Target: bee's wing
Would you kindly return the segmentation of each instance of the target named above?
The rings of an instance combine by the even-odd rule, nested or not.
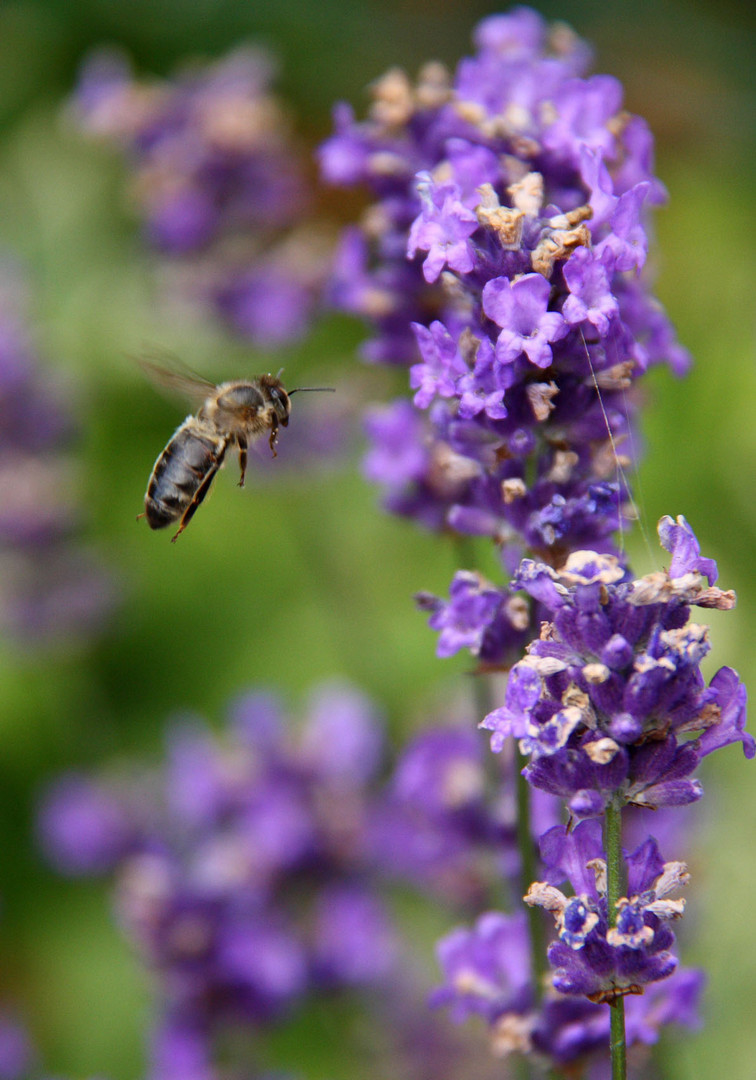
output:
[[[215,385],[188,367],[174,355],[167,352],[149,351],[136,358],[138,364],[152,382],[160,389],[169,391],[172,396],[178,396],[196,405],[202,404],[216,389]]]

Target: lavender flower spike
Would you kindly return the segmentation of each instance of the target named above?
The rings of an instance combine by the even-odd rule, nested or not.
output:
[[[524,919],[519,915],[512,916],[487,911],[471,929],[458,928],[441,940],[437,952],[445,982],[432,993],[431,1005],[448,1007],[451,1017],[459,1023],[471,1015],[481,1016],[488,1025],[491,1049],[499,1058],[514,1055],[531,1056],[559,1071],[603,1060],[609,1036],[609,1013],[601,996],[620,993],[623,985],[630,995],[638,984],[610,982],[605,973],[621,967],[624,979],[631,970],[634,978],[642,965],[629,963],[637,948],[601,945],[598,914],[594,918],[585,950],[566,949],[565,963],[576,982],[582,953],[584,966],[601,956],[602,978],[583,977],[586,984],[612,988],[595,992],[596,1000],[554,989],[537,1005],[529,973],[529,947]],[[628,999],[628,1044],[656,1042],[660,1024],[673,1020],[694,1028],[700,1023],[696,1008],[703,981],[700,972],[679,970],[644,985],[645,993]],[[645,974],[660,970],[668,961],[650,960],[648,945],[645,951]],[[562,959],[559,941],[552,948],[556,958]],[[650,912],[647,921],[662,925]],[[665,943],[670,940],[664,927],[662,934]],[[552,889],[552,896],[563,896],[558,889]],[[588,900],[593,907],[601,901]],[[564,981],[570,977],[565,966]]]
[[[332,184],[366,186],[373,201],[361,223],[346,232],[331,291],[336,304],[363,316],[372,332],[365,359],[408,367],[415,411],[397,402],[371,427],[370,475],[387,488],[386,507],[440,532],[491,538],[505,573],[503,584],[462,568],[455,573],[447,599],[419,593],[442,657],[466,648],[478,659],[477,673],[508,672],[504,696],[483,720],[495,752],[514,739],[528,762],[522,772],[530,787],[562,801],[570,822],[542,837],[543,877],[534,883],[528,828],[521,828],[522,895],[556,915],[552,986],[542,1003],[538,918],[530,911],[529,975],[507,969],[504,959],[522,958],[516,919],[490,911],[469,931],[457,931],[440,946],[445,982],[436,997],[457,1015],[483,1014],[499,1050],[538,1054],[556,1069],[587,1070],[586,1057],[610,1043],[614,1077],[625,1076],[625,996],[642,1000],[627,1009],[627,1040],[654,1041],[653,1002],[668,1016],[693,1017],[686,1005],[701,991],[700,975],[676,972],[671,923],[684,909],[673,889],[688,880],[682,863],[663,860],[650,838],[623,854],[623,825],[646,810],[679,807],[700,799],[704,790],[694,773],[706,753],[738,741],[748,759],[756,755],[756,742],[745,729],[745,690],[734,670],[722,667],[707,685],[700,667],[710,648],[707,627],[690,619],[691,607],[732,609],[736,597],[716,586],[716,572],[684,518],[661,520],[658,535],[671,557],[669,568],[635,580],[614,538],[627,520],[639,396],[631,391],[650,366],[663,362],[682,375],[690,362],[651,291],[646,265],[648,214],[666,195],[653,173],[651,137],[643,120],[626,113],[618,80],[588,73],[589,50],[569,29],[548,26],[534,10],[517,8],[482,21],[474,31],[474,52],[451,72],[429,63],[414,82],[394,71],[373,85],[373,104],[362,122],[345,105],[336,109],[334,134],[321,149],[322,172]]]
[[[543,836],[541,847],[550,881],[559,880],[564,866],[571,867],[571,885],[581,891],[569,897],[553,884],[538,881],[531,886],[525,898],[526,903],[543,907],[555,915],[558,938],[549,948],[548,957],[555,970],[553,986],[562,993],[584,996],[595,1002],[614,1001],[618,996],[642,993],[645,985],[666,978],[676,969],[677,961],[670,951],[674,938],[666,923],[682,916],[685,901],[668,898],[670,893],[688,882],[684,864],[663,863],[654,841],[648,840],[627,858],[630,897],[619,900],[616,925],[609,925],[606,892],[606,865],[600,850],[600,837],[592,822],[585,821],[570,834],[560,825]],[[594,849],[593,858],[586,859],[586,840]],[[587,875],[592,870],[593,882]]]
[[[375,84],[369,117],[359,122],[347,106],[336,109],[334,134],[320,150],[324,177],[333,184],[366,186],[374,201],[359,226],[345,232],[330,291],[336,305],[364,317],[374,335],[363,350],[370,361],[409,366],[415,407],[427,411],[424,464],[405,476],[402,488],[370,467],[373,477],[390,485],[389,508],[432,528],[489,535],[506,549],[507,566],[529,549],[556,566],[574,549],[613,550],[612,534],[622,523],[627,489],[619,474],[614,448],[634,446],[635,397],[626,393],[651,365],[667,361],[682,372],[685,356],[643,275],[648,212],[665,197],[651,170],[651,138],[643,121],[624,112],[620,84],[609,76],[586,76],[589,53],[583,42],[562,27],[551,30],[534,11],[520,8],[482,21],[474,33],[476,51],[451,73],[432,63],[422,69],[415,84],[395,71]],[[439,466],[453,454],[455,485],[439,483]]]
[[[24,315],[29,302],[15,266],[0,263],[0,489],[0,635],[26,646],[88,638],[102,627],[114,602],[114,583],[92,552],[87,550],[79,535],[84,515],[76,497],[71,448],[76,429],[64,386],[39,361],[33,341],[33,333]]]
[[[733,594],[708,585],[712,562],[699,556],[696,538],[687,524],[674,527],[689,554],[673,566],[679,577],[663,571],[632,582],[614,557],[575,551],[560,571],[525,559],[514,582],[536,597],[551,619],[512,670],[505,704],[487,715],[481,726],[493,732],[492,747],[497,750],[508,735],[515,735],[530,760],[525,772],[531,783],[563,798],[578,817],[601,813],[609,800],[621,795],[623,802],[649,807],[685,804],[701,798],[702,788],[691,776],[703,756],[718,747],[740,740],[747,758],[756,755],[756,742],[745,729],[745,689],[731,669],[722,667],[706,688],[699,667],[709,648],[707,627],[687,622],[691,605],[728,609],[735,603]],[[660,523],[660,535],[669,538],[670,518]]]
[[[295,736],[287,729],[279,703],[269,695],[249,694],[233,707],[228,734],[222,740],[197,723],[174,725],[169,734],[167,764],[158,775],[135,766],[119,784],[68,776],[53,786],[41,808],[39,830],[48,856],[67,874],[116,874],[117,922],[155,974],[160,1020],[152,1045],[152,1076],[169,1080],[172,1064],[184,1062],[188,1075],[215,1076],[216,1043],[238,1021],[257,1031],[285,1016],[308,993],[379,985],[396,971],[396,929],[375,883],[367,836],[377,774],[382,764],[384,738],[373,704],[351,687],[329,683],[314,694]]]

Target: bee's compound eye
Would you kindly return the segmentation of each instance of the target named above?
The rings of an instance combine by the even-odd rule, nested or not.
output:
[[[283,426],[287,425],[290,408],[288,396],[284,391],[277,388],[272,388],[270,394],[272,402],[279,420]]]

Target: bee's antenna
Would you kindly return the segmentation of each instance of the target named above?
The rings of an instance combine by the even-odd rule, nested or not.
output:
[[[297,392],[335,392],[335,388],[329,387],[298,387],[287,391],[289,396]]]

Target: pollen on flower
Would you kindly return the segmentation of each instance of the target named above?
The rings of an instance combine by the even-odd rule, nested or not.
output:
[[[568,482],[573,474],[575,468],[579,463],[579,456],[573,451],[568,451],[556,450],[553,458],[553,462],[547,476],[548,480],[557,484],[564,484]]]
[[[543,882],[535,882],[530,885],[527,894],[522,898],[530,906],[538,906],[553,912],[561,913],[567,905],[568,899],[560,890]]]
[[[524,497],[527,493],[527,489],[523,480],[518,477],[513,477],[502,481],[502,494],[505,504],[509,504]]]
[[[559,394],[559,388],[555,382],[551,381],[547,383],[529,383],[526,389],[526,394],[536,420],[545,422],[555,407],[554,398]]]
[[[619,745],[612,739],[608,737],[600,739],[586,744],[584,749],[589,758],[596,764],[603,765],[609,763],[619,751]]]
[[[515,250],[519,248],[522,240],[523,220],[525,216],[524,211],[514,208],[502,207],[499,202],[497,194],[490,183],[485,183],[478,189],[481,196],[481,201],[475,209],[476,216],[480,224],[494,230],[503,248],[509,250]]]
[[[587,861],[586,868],[592,870],[595,876],[595,888],[597,893],[601,896],[605,896],[607,892],[607,867],[605,859],[598,857]]]
[[[401,68],[393,68],[373,83],[371,90],[373,101],[371,109],[371,117],[380,125],[390,129],[403,127],[411,117],[415,107],[413,89],[407,76]]]
[[[593,685],[599,685],[606,682],[610,677],[611,673],[609,668],[605,664],[597,663],[590,663],[583,666],[582,673],[587,682]]]
[[[575,228],[567,229],[556,229],[546,228],[539,243],[531,253],[531,265],[534,270],[548,279],[552,277],[556,263],[566,260],[577,248],[589,248],[591,244],[591,235],[589,229],[583,224],[579,224]]]
[[[521,1015],[514,1013],[506,1013],[494,1023],[491,1033],[491,1046],[493,1054],[497,1057],[504,1058],[514,1053],[523,1054],[529,1053],[532,1048],[532,1035],[537,1019],[534,1014]]]

